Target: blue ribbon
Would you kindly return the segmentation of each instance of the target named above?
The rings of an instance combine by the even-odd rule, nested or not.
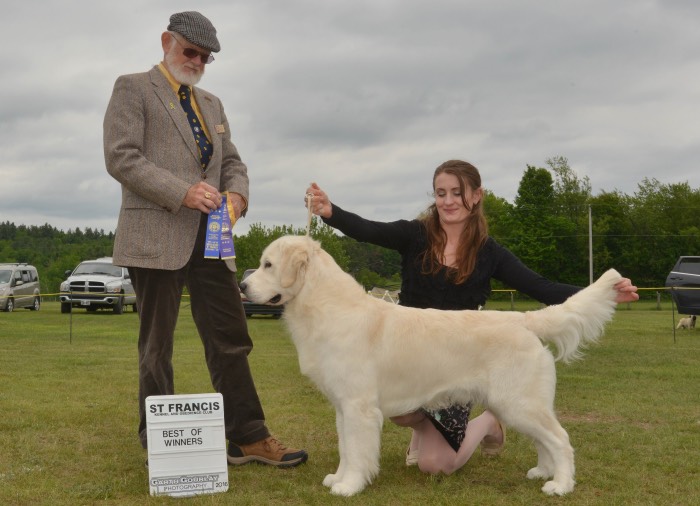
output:
[[[231,259],[236,257],[234,247],[232,229],[235,222],[235,215],[232,216],[232,206],[225,193],[222,196],[222,203],[219,208],[210,212],[208,217],[204,257],[212,259]]]

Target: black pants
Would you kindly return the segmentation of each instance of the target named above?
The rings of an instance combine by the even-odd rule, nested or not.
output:
[[[145,399],[152,395],[173,395],[174,391],[172,359],[174,332],[178,316],[183,287],[187,285],[191,300],[191,311],[202,341],[213,388],[223,395],[226,437],[236,444],[249,444],[263,439],[269,435],[262,408],[249,367],[248,356],[253,346],[248,329],[235,274],[228,269],[224,261],[204,258],[204,243],[206,231],[206,216],[204,214],[192,256],[184,267],[175,271],[132,267],[128,268],[135,291],[140,320],[139,344],[139,435],[143,447],[147,448]]]

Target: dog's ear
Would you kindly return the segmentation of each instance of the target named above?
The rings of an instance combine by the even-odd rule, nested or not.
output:
[[[293,285],[299,277],[304,275],[309,259],[309,251],[307,248],[293,247],[287,250],[285,255],[282,260],[280,281],[282,288],[287,288]]]

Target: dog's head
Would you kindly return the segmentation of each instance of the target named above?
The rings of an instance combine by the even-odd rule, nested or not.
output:
[[[315,249],[320,248],[319,243],[307,237],[301,236],[284,236],[274,241],[267,246],[262,254],[259,268],[241,284],[241,288],[248,299],[255,303],[284,304],[294,298],[302,287],[307,265]]]

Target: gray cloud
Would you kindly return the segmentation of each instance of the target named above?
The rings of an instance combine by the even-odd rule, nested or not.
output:
[[[580,176],[589,176],[595,192],[616,189],[632,194],[644,176],[698,187],[699,123],[697,119],[700,35],[696,27],[700,5],[692,1],[581,0],[569,2],[467,1],[379,1],[265,0],[256,2],[212,1],[197,7],[217,25],[222,48],[200,84],[223,99],[235,141],[251,172],[251,209],[236,229],[243,234],[250,223],[306,225],[303,191],[312,179],[322,185],[337,203],[376,220],[411,218],[428,204],[432,169],[447,158],[465,158],[479,166],[487,188],[512,201],[526,164],[544,166],[548,157],[564,155]],[[24,41],[0,83],[0,221],[39,225],[47,222],[60,228],[90,227],[114,230],[120,197],[119,185],[105,173],[102,150],[102,118],[117,75],[146,70],[162,58],[159,36],[172,12],[193,8],[185,1],[103,3],[84,0],[15,2],[0,22],[4,40]]]

